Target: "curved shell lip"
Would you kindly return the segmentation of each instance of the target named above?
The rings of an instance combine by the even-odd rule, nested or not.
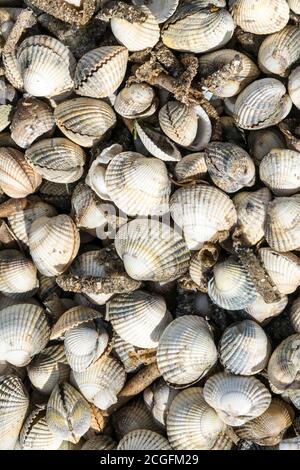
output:
[[[149,153],[155,157],[160,159],[164,161],[177,161],[181,160],[181,154],[174,143],[166,136],[158,131],[149,126],[148,124],[142,121],[135,120],[135,128],[138,135],[143,144]]]
[[[88,307],[78,306],[79,307],[74,307],[66,311],[59,319],[54,326],[52,330],[50,338],[51,340],[61,338],[69,330],[81,324],[97,318],[103,318],[103,315],[98,311]],[[72,318],[72,315],[78,311],[78,319]]]

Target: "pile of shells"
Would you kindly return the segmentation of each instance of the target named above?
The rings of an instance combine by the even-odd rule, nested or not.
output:
[[[300,0],[168,0],[96,1],[87,9],[82,1],[5,1],[0,14],[0,449],[47,450],[185,450],[300,449]]]

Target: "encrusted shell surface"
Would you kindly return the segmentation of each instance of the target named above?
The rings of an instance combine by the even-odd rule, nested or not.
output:
[[[292,325],[294,329],[297,333],[300,333],[300,297],[297,297],[292,304],[290,311],[290,320]]]
[[[260,178],[263,183],[271,189],[274,194],[278,196],[288,196],[297,192],[300,190],[300,169],[299,165],[300,159],[300,153],[292,150],[284,149],[273,149],[271,152],[264,156],[260,164],[259,170],[260,174]]]
[[[288,197],[278,197],[269,203],[265,227],[265,237],[271,248],[280,252],[291,251],[300,247],[300,194]]]
[[[288,394],[290,389],[292,392],[298,388],[300,365],[300,334],[295,334],[290,336],[289,336],[281,342],[273,352],[269,362],[267,371],[270,384],[275,393],[281,393],[285,392]]]
[[[2,250],[0,253],[0,291],[9,297],[14,298],[23,299],[32,296],[36,291],[38,287],[37,271],[35,266],[30,259],[26,258],[22,253],[16,250]]]
[[[37,405],[34,409],[29,415],[26,420],[21,431],[19,439],[22,450],[57,450],[62,443],[62,439],[54,435],[50,430],[47,423],[46,418],[46,406],[41,406]]]
[[[197,133],[198,123],[197,115],[194,109],[183,104],[177,101],[169,101],[159,110],[159,123],[161,128],[166,135],[176,143],[184,147],[187,147],[192,144],[195,139]]]
[[[127,450],[172,450],[166,438],[155,432],[149,430],[139,429],[130,432],[123,437],[120,441],[118,445],[117,449],[122,451]]]
[[[259,323],[263,323],[270,319],[279,315],[284,310],[288,303],[288,297],[283,294],[279,300],[271,303],[266,303],[263,298],[259,293],[253,302],[247,308],[246,306],[245,310],[253,319]]]
[[[293,253],[280,253],[270,248],[261,248],[258,253],[261,260],[270,277],[281,294],[289,294],[295,291],[300,284],[300,259]]]

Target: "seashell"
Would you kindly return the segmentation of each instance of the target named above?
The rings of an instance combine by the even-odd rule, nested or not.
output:
[[[263,414],[268,408],[271,402],[271,395],[265,386],[257,378],[250,376],[251,377],[236,376],[224,373],[217,373],[208,379],[204,385],[203,394],[206,402],[215,409],[222,421],[231,426],[239,426]]]
[[[0,450],[11,450],[15,447],[29,404],[29,399],[25,388],[20,378],[16,376],[8,375],[1,375],[0,378]]]
[[[224,8],[213,7],[208,9],[208,1],[205,5],[201,0],[180,5],[173,17],[164,25],[162,32],[162,41],[168,48],[184,52],[203,53],[218,49],[225,45],[232,37],[235,27],[233,20],[229,12]],[[223,2],[221,6],[226,6]]]
[[[271,353],[271,345],[263,329],[258,324],[251,320],[245,320],[229,326],[223,333],[219,346],[220,360],[225,369],[234,374],[247,375],[255,375],[266,367]]]
[[[171,404],[173,400],[179,391],[172,388],[161,379],[152,384],[144,390],[143,395],[144,401],[147,407],[151,412],[154,419],[161,427],[165,427],[167,418]]]
[[[114,338],[113,350],[115,354],[122,364],[126,372],[129,373],[134,372],[140,368],[144,363],[138,358],[136,354],[137,348],[123,340],[121,337],[116,334]]]
[[[300,260],[294,253],[280,253],[268,248],[262,248],[258,250],[259,257],[273,282],[281,294],[289,294],[295,291],[300,284]]]
[[[172,217],[176,223],[183,231],[186,242],[189,249],[200,249],[205,241],[209,241],[218,235],[218,232],[229,230],[236,222],[236,212],[233,204],[229,197],[216,188],[205,185],[198,185],[178,189],[172,196],[170,200],[170,210]]]
[[[257,295],[255,287],[249,274],[240,262],[231,256],[224,261],[215,265],[213,269],[213,276],[208,285],[208,294],[212,301],[222,308],[230,310],[238,310],[243,309],[252,304]]]
[[[192,387],[182,391],[173,399],[167,418],[167,433],[169,441],[173,449],[178,450],[207,450],[212,449],[219,437],[225,430],[226,426],[219,417],[215,410],[207,404],[203,397],[203,389],[198,387]]]
[[[105,175],[105,183],[109,197],[122,211],[131,216],[140,215],[161,215],[169,211],[169,206],[168,202],[171,189],[171,184],[168,177],[168,171],[166,166],[162,161],[155,158],[148,158],[136,152],[124,152],[115,156],[108,165]]]
[[[265,227],[265,238],[272,249],[283,252],[293,250],[300,247],[300,198],[298,194],[290,197],[278,197],[269,203]]]
[[[62,443],[57,450],[62,451],[66,451],[81,450],[82,443],[82,439],[77,443],[72,443],[69,441],[63,441]]]
[[[32,261],[28,259],[20,252],[16,250],[2,250],[0,253],[0,291],[9,297],[13,298],[24,299],[33,295],[36,291],[38,287],[37,271]]]
[[[139,117],[143,117],[151,115],[155,112],[157,105],[157,101],[155,98],[155,94],[154,89],[145,83],[133,83],[127,87],[123,88],[120,92],[116,97],[114,104],[114,108],[117,113],[122,116],[128,119],[134,119]]]
[[[115,246],[117,253],[124,263],[125,269],[130,277],[137,280],[145,280],[161,282],[167,282],[175,279],[181,276],[188,268],[188,264],[190,255],[182,238],[170,227],[163,223],[154,220],[140,219],[135,219],[124,225],[119,230],[115,239]]]
[[[300,59],[300,54],[297,46],[296,46],[300,39],[300,31],[298,27],[294,26],[286,26],[284,29],[269,36],[263,41],[260,47],[258,55],[258,62],[261,70],[267,74],[275,74],[283,77],[287,75],[291,66]]]
[[[35,141],[40,137],[52,131],[55,125],[55,121],[51,107],[46,103],[33,97],[23,99],[18,102],[16,110],[14,114],[11,126],[11,136],[18,146],[27,149]]]
[[[179,3],[179,0],[133,0],[132,3],[139,6],[147,5],[147,7],[151,12],[155,19],[159,23],[164,23],[167,19],[171,17],[175,11]]]
[[[229,5],[230,11],[236,24],[242,28],[245,31],[256,34],[270,34],[283,29],[287,24],[289,20],[289,6],[285,0],[259,0],[230,0]]]
[[[284,149],[274,149],[263,158],[259,168],[260,178],[272,191],[276,196],[287,196],[295,193],[300,190],[300,170],[299,165],[300,157],[300,153],[292,150]]]
[[[75,85],[74,89],[75,93],[84,96],[95,98],[103,98],[111,95],[115,92],[122,82],[126,72],[128,57],[128,50],[122,46],[104,46],[92,50],[83,55],[78,62],[74,80]]]
[[[299,109],[300,109],[300,95],[299,91],[300,79],[300,67],[296,67],[291,73],[289,76],[288,87],[288,89],[289,95],[294,105]]]
[[[174,171],[176,177],[178,181],[203,179],[207,172],[207,167],[205,159],[205,153],[198,152],[187,155],[180,160],[175,166]]]
[[[55,385],[48,402],[46,410],[46,418],[47,424],[51,432],[58,438],[72,442],[77,443],[80,439],[88,430],[91,424],[91,413],[89,405],[79,392],[66,382]]]
[[[276,393],[285,393],[289,394],[289,390],[291,390],[292,394],[295,389],[299,388],[300,355],[300,334],[295,334],[290,336],[289,336],[281,342],[273,352],[270,359],[267,370],[268,374],[268,378],[273,391]]]
[[[281,400],[277,399],[273,399],[268,409],[260,416],[246,423],[241,427],[235,428],[235,432],[240,438],[254,442],[259,445],[270,446],[278,445],[286,431],[292,424],[294,413],[292,408],[288,404]]]
[[[244,54],[238,51],[231,49],[222,49],[199,57],[199,74],[202,79],[202,86],[206,87],[214,95],[223,98],[228,98],[236,95],[259,76],[260,72],[255,63]]]
[[[118,439],[122,439],[128,433],[138,429],[141,429],[153,431],[159,431],[158,427],[155,423],[153,419],[151,414],[145,405],[143,401],[139,400],[134,400],[120,409],[115,412],[112,418],[115,431],[117,435]]]
[[[195,138],[191,145],[186,148],[193,152],[197,152],[203,150],[211,140],[212,132],[212,125],[210,119],[208,115],[200,105],[195,105],[194,109],[197,115],[198,121],[197,133]]]
[[[184,147],[187,147],[193,143],[197,135],[198,121],[197,115],[194,109],[178,101],[169,101],[159,110],[159,124],[164,133],[172,140],[176,143]]]
[[[119,442],[117,449],[122,451],[127,450],[172,450],[166,438],[155,432],[149,430],[141,429],[137,429],[126,434]]]
[[[60,446],[62,442],[62,439],[54,435],[50,430],[47,423],[46,418],[46,405],[42,406],[37,405],[29,415],[26,420],[21,431],[19,439],[22,450],[57,450]]]
[[[53,327],[51,334],[51,340],[62,338],[68,331],[80,325],[91,321],[97,318],[101,318],[102,314],[96,310],[91,308],[79,305],[71,308],[64,312],[60,317]]]
[[[97,194],[97,196],[104,200],[110,200],[107,189],[105,181],[106,168],[99,160],[99,158],[96,158],[91,165],[87,175],[85,179],[85,183]],[[119,154],[122,150],[121,151],[116,154]]]
[[[208,172],[215,185],[228,193],[235,192],[244,187],[254,186],[255,181],[255,166],[249,154],[242,148],[234,144],[227,142],[217,143],[219,142],[209,143],[205,153]]]
[[[41,393],[49,396],[57,383],[68,380],[70,371],[69,365],[68,365],[63,345],[53,345],[46,348],[33,358],[33,359],[27,367],[28,377],[35,388]]]
[[[11,120],[12,109],[13,109],[12,105],[8,104],[4,104],[0,105],[0,132],[4,130],[10,124]]]
[[[179,151],[175,145],[170,139],[154,129],[144,122],[140,121],[135,121],[135,129],[142,143],[148,152],[155,157],[160,159],[164,161],[178,161],[181,159],[181,155]]]
[[[44,180],[42,184],[39,189],[39,193],[42,195],[43,201],[47,202],[52,205],[61,210],[69,211],[71,206],[70,201],[70,197],[74,188],[75,188],[76,184],[75,182],[69,184],[57,183],[49,181]]]
[[[55,122],[65,136],[75,143],[84,147],[90,147],[94,145],[104,138],[105,134],[116,124],[116,116],[110,105],[103,101],[90,98],[81,97],[65,101],[59,104],[54,111]]]
[[[294,13],[299,14],[300,14],[300,1],[298,0],[287,0],[290,8]]]
[[[251,155],[256,165],[259,165],[264,156],[268,154],[273,149],[286,149],[286,143],[284,138],[282,134],[275,128],[268,128],[250,132],[248,138],[248,143]]]
[[[72,219],[67,214],[62,214],[52,217],[41,217],[34,221],[31,225],[29,233],[29,247],[31,256],[37,268],[41,274],[51,277],[62,273],[68,268],[77,254],[79,248],[80,242],[78,231]]]
[[[74,190],[72,195],[71,202],[73,209],[75,213],[75,219],[77,227],[81,227],[85,228],[90,229],[96,228],[107,224],[107,220],[104,215],[104,212],[101,207],[101,201],[97,197],[90,187],[83,183],[79,183]]]
[[[41,176],[27,163],[22,153],[15,149],[8,147],[2,147],[0,150],[0,184],[2,191],[10,197],[17,198],[22,198],[36,191],[42,180]]]
[[[24,303],[6,307],[0,311],[0,359],[8,362],[18,367],[26,366],[31,361],[32,357],[41,352],[48,342],[50,335],[50,329],[48,325],[44,310],[37,305]]]
[[[25,156],[30,165],[44,178],[50,181],[60,183],[70,183],[76,181],[82,176],[84,163],[85,163],[85,154],[81,147],[67,139],[63,138],[55,138],[51,139],[45,139],[34,144],[26,151]]]
[[[294,329],[297,333],[300,333],[300,297],[298,297],[292,304],[290,311],[290,321]]]
[[[279,450],[299,450],[300,448],[300,437],[298,436],[294,438],[284,439],[279,443]]]
[[[264,230],[268,204],[271,199],[271,193],[267,188],[263,188],[254,192],[241,192],[236,195],[233,200],[237,213],[237,223],[242,235],[244,241],[251,246],[256,245],[264,236]]]
[[[140,51],[147,48],[151,48],[159,41],[160,35],[160,30],[157,22],[150,10],[142,4],[139,10],[147,15],[146,20],[142,22],[128,21],[126,19],[115,17],[112,18],[110,24],[112,32],[118,41],[120,43],[126,47],[130,51]]]
[[[105,410],[117,402],[117,396],[124,386],[126,378],[126,374],[124,369],[116,359],[108,356],[104,356],[82,372],[72,372],[72,380],[76,386],[87,400],[95,405],[102,410]]]
[[[166,382],[184,387],[199,380],[205,375],[217,361],[217,352],[209,325],[204,319],[194,315],[185,315],[172,321],[165,329],[160,338],[157,351],[157,364],[160,372]]]
[[[251,317],[259,323],[263,324],[267,320],[269,320],[283,312],[288,303],[288,298],[285,294],[278,300],[272,303],[266,303],[261,295],[257,293],[257,296],[253,303],[246,307],[245,310]]]
[[[112,450],[116,449],[117,443],[109,436],[107,436],[103,434],[104,435],[97,435],[92,437],[85,442],[82,447],[81,450],[95,451],[100,450]]]
[[[111,322],[112,327],[123,340],[135,346],[143,348],[153,348],[157,347],[160,338],[163,332],[172,319],[171,314],[167,311],[167,307],[164,298],[157,295],[138,290],[131,293],[117,295],[107,304],[106,313],[107,320]]]
[[[253,82],[244,89],[238,96],[235,103],[234,112],[234,116],[237,126],[247,130],[259,129],[263,129],[277,124],[288,115],[292,107],[292,102],[288,94],[286,94],[286,88],[279,80],[272,78],[264,78]]]

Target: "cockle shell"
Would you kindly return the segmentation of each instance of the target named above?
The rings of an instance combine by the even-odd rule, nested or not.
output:
[[[264,324],[265,321],[277,316],[284,310],[288,303],[288,296],[284,295],[277,301],[270,303],[266,303],[261,295],[257,293],[257,296],[254,301],[254,302],[244,309],[253,319],[259,323]]]
[[[0,450],[9,450],[14,449],[20,431],[29,405],[29,400],[27,392],[20,378],[16,376],[8,375],[1,375],[0,380]]]
[[[74,79],[75,85],[74,89],[77,94],[94,98],[103,98],[111,95],[120,85],[124,78],[126,70],[128,58],[128,50],[122,46],[104,46],[92,50],[83,55],[78,62]]]
[[[178,101],[169,101],[159,110],[159,123],[161,128],[166,135],[176,143],[184,147],[187,147],[193,143],[197,134],[198,122],[197,114],[193,108],[189,107]]]
[[[124,341],[121,337],[116,334],[114,338],[113,351],[116,356],[121,362],[126,372],[129,373],[137,371],[143,364],[142,360],[138,359],[136,352],[138,349],[131,344]]]
[[[104,435],[97,435],[93,437],[92,437],[85,442],[82,447],[81,450],[95,451],[100,450],[111,450],[116,449],[117,444],[116,443],[110,436]]]
[[[39,272],[50,277],[60,274],[67,269],[75,257],[79,249],[80,241],[78,231],[72,219],[67,214],[63,214],[53,217],[40,217],[31,224],[29,235],[29,247],[31,256]]]
[[[264,266],[270,277],[281,294],[289,294],[295,291],[300,284],[300,259],[293,253],[280,253],[270,248],[261,248],[258,252],[260,258]]]
[[[166,438],[155,432],[148,430],[141,429],[137,429],[126,434],[120,441],[117,447],[117,449],[122,451],[127,450],[160,450],[158,451],[167,450],[172,450]]]
[[[42,180],[41,176],[29,165],[20,151],[9,147],[2,147],[0,150],[0,188],[9,196],[15,198],[22,198],[36,191]]]
[[[32,357],[41,352],[48,342],[50,335],[50,331],[44,309],[38,306],[33,304],[23,303],[6,307],[0,311],[0,359],[5,360],[16,366],[21,367],[26,365],[31,361]]]
[[[252,376],[248,377],[239,376],[223,373],[217,373],[208,379],[204,386],[203,392],[205,401],[216,410],[220,418],[227,424],[231,426],[239,426],[259,416],[267,410],[271,402],[271,395],[265,386],[259,380]]]
[[[53,327],[51,334],[51,340],[61,338],[70,330],[78,326],[91,321],[97,318],[101,318],[102,314],[96,310],[89,307],[79,305],[71,308],[64,312],[59,318]]]
[[[55,207],[60,210],[69,211],[71,206],[70,201],[70,197],[74,188],[76,187],[76,182],[71,183],[67,184],[61,183],[57,183],[49,181],[44,180],[42,184],[39,189],[39,192],[43,199],[43,201],[47,202]]]
[[[213,337],[208,324],[204,319],[194,315],[185,315],[172,321],[167,327],[162,334],[159,341],[157,353],[157,362],[158,368],[166,382],[184,387],[199,380],[207,373],[217,360],[217,351],[213,341]]]
[[[166,420],[169,413],[169,409],[172,402],[175,397],[180,391],[170,387],[163,379],[160,379],[144,390],[143,395],[144,401],[146,405],[151,412],[154,419],[160,426],[165,427],[166,425]]]
[[[4,104],[0,105],[0,132],[4,130],[10,123],[12,119],[12,109],[13,109],[12,105],[8,104]]]
[[[214,446],[221,433],[225,431],[226,426],[219,417],[215,410],[208,405],[203,397],[203,389],[198,387],[192,387],[182,391],[173,399],[167,418],[167,433],[169,441],[173,449],[180,450],[209,450]]]
[[[132,4],[139,6],[146,5],[151,12],[155,19],[159,23],[164,23],[168,18],[172,16],[176,9],[179,3],[179,0],[132,0]]]
[[[118,254],[124,263],[125,269],[131,278],[138,280],[145,280],[161,282],[167,282],[175,279],[179,277],[188,269],[189,253],[183,240],[178,233],[166,224],[154,220],[140,219],[136,219],[124,225],[119,229],[115,239],[115,247]]]
[[[148,116],[154,113],[156,109],[157,105],[157,101],[155,98],[155,94],[154,89],[145,83],[133,83],[127,87],[123,88],[117,96],[114,103],[114,108],[117,113],[122,116],[128,119],[134,119],[140,117]]]
[[[264,156],[260,164],[259,171],[261,181],[272,190],[273,193],[278,196],[288,196],[297,192],[300,190],[300,169],[299,165],[300,159],[300,153],[292,150],[284,149],[273,149],[271,152]]]
[[[155,157],[160,159],[164,161],[177,161],[181,160],[181,155],[179,151],[173,142],[167,137],[144,122],[140,121],[135,121],[135,128],[138,135],[142,143],[148,152]]]
[[[197,152],[203,150],[207,145],[210,141],[212,134],[212,125],[209,117],[205,110],[199,105],[194,106],[194,111],[196,112],[198,121],[197,133],[195,138],[191,145],[188,146],[187,149],[193,152]]]
[[[182,181],[192,179],[190,180],[195,180],[204,178],[207,172],[207,167],[205,159],[205,153],[196,152],[196,153],[189,154],[182,158],[182,160],[177,163],[174,170],[175,175],[178,181]]]
[[[67,139],[58,137],[60,138],[47,139],[42,140],[34,144],[26,151],[25,156],[27,160],[37,173],[49,181],[60,183],[70,183],[78,180],[81,176],[83,172],[83,167],[85,163],[85,154],[81,147]]]
[[[116,117],[114,112],[110,105],[104,101],[85,97],[81,97],[65,101],[59,104],[54,111],[55,120],[57,125],[67,138],[79,145],[86,147],[91,147],[104,138],[106,132],[112,128],[116,122]]]
[[[198,185],[178,189],[172,196],[170,202],[170,210],[172,217],[178,226],[182,228],[187,245],[191,249],[199,249],[205,241],[208,241],[217,236],[219,232],[229,230],[236,222],[236,212],[233,204],[229,197],[216,188],[205,185]]]
[[[115,431],[117,435],[118,439],[122,439],[128,433],[137,429],[143,429],[153,431],[159,431],[159,427],[155,423],[150,412],[147,408],[143,401],[139,400],[134,400],[120,409],[115,412],[112,418],[113,423]]]
[[[300,14],[300,1],[298,0],[287,0],[290,8],[294,13],[299,14]]]
[[[288,394],[290,388],[291,392],[299,387],[300,357],[300,334],[296,334],[289,336],[281,342],[273,352],[270,359],[267,370],[268,374],[268,378],[273,391],[276,393],[281,393],[285,392]]]
[[[294,105],[299,109],[300,109],[300,67],[296,67],[291,73],[289,76],[288,87],[288,91],[291,99]]]
[[[62,439],[54,435],[50,430],[47,423],[46,418],[46,405],[41,406],[37,405],[27,418],[25,422],[21,431],[19,439],[22,450],[57,450],[62,443]]]
[[[290,320],[292,325],[294,329],[297,333],[300,333],[300,297],[298,297],[292,304],[290,311]]]
[[[75,213],[75,222],[78,227],[82,227],[88,229],[93,229],[107,224],[107,220],[101,207],[101,201],[89,186],[81,182],[76,186],[73,192],[71,200],[72,207]]]
[[[248,143],[250,151],[250,154],[253,158],[256,165],[259,165],[263,157],[269,153],[273,149],[286,149],[286,144],[285,140],[283,136],[277,129],[278,128],[272,128],[263,129],[255,131],[250,131],[248,138]]]
[[[234,116],[237,126],[247,130],[262,129],[278,124],[282,120],[288,115],[292,107],[292,101],[288,94],[286,94],[286,88],[279,80],[272,78],[264,78],[253,82],[244,89],[238,96],[235,103],[234,112]]]
[[[36,268],[30,259],[26,258],[22,253],[16,250],[2,250],[0,253],[0,291],[9,297],[14,298],[22,299],[30,297],[34,294],[38,287],[37,271]]]

